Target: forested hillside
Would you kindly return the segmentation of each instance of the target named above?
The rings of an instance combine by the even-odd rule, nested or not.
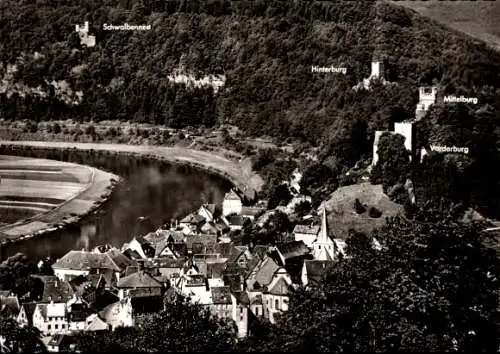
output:
[[[374,130],[389,129],[393,122],[413,117],[419,85],[439,84],[440,93],[477,97],[480,103],[474,107],[462,107],[463,114],[458,119],[466,119],[472,130],[488,133],[489,152],[497,143],[500,132],[496,131],[500,108],[500,55],[474,40],[446,29],[406,9],[375,1],[266,1],[194,0],[184,1],[124,0],[86,1],[77,4],[69,1],[7,0],[2,2],[0,21],[0,118],[41,120],[73,118],[79,120],[118,119],[169,125],[173,127],[230,122],[244,129],[247,134],[299,139],[320,147],[320,159],[341,166],[351,166],[361,158],[370,156]],[[386,67],[385,76],[391,85],[376,85],[369,91],[355,91],[351,88],[368,75],[373,54],[384,55]],[[223,75],[226,83],[219,89],[203,87],[192,88],[168,79],[174,72],[201,78],[211,75]],[[81,47],[74,25],[90,21],[90,34],[96,35],[96,47]],[[104,31],[103,24],[126,24],[151,24],[150,31]],[[441,135],[420,134],[424,145],[432,138],[434,143],[447,134],[457,136],[449,122],[440,119]],[[348,74],[311,73],[312,65],[346,67]],[[476,113],[487,102],[490,106],[489,121],[479,127]],[[440,117],[453,115],[453,106],[437,108],[444,112]],[[478,133],[467,143],[476,144]],[[494,163],[490,153],[485,160]]]

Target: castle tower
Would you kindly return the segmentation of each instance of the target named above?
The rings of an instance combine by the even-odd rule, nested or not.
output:
[[[86,21],[84,22],[84,26],[80,27],[81,26],[77,24],[75,27],[76,32],[81,32],[88,33],[89,29],[89,23],[90,22]]]
[[[380,138],[380,137],[385,131],[376,131],[375,134],[373,145],[373,155],[371,167],[375,166],[378,161],[379,156],[378,155],[378,146]]]
[[[413,145],[415,140],[414,135],[413,122],[401,122],[399,123],[395,123],[394,129],[394,133],[400,134],[401,135],[405,137],[405,141],[404,143],[405,147],[409,152],[410,150],[410,161],[412,161],[414,156],[415,150]]]
[[[371,70],[370,79],[374,78],[378,79],[382,79],[384,75],[385,68],[383,60],[383,56],[381,54],[375,53],[373,56],[371,64]]]
[[[96,42],[96,40],[95,36],[93,36],[89,35],[89,22],[85,21],[83,26],[81,26],[77,24],[75,27],[75,29],[78,34],[80,39],[80,44],[88,46],[86,47],[91,47],[95,46]]]
[[[437,94],[437,87],[434,86],[430,87],[419,87],[419,102],[417,105],[415,113],[416,120],[419,120],[425,116],[431,105],[435,103]]]

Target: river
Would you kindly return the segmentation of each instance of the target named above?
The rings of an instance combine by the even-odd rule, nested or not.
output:
[[[36,150],[15,152],[20,156],[46,158],[88,165],[117,174],[123,178],[123,182],[117,185],[110,199],[99,210],[83,219],[79,223],[45,235],[5,245],[2,250],[2,259],[21,251],[31,259],[40,259],[48,256],[56,258],[60,257],[72,249],[91,249],[98,245],[109,244],[118,247],[131,240],[135,236],[147,233],[176,218],[181,218],[204,203],[221,203],[224,195],[231,187],[231,183],[222,178],[191,167],[168,164],[154,159],[137,156],[129,156],[122,154],[112,154],[104,152],[69,150],[63,152],[51,150]]]

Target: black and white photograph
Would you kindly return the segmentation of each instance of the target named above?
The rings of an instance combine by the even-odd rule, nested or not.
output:
[[[0,353],[307,352],[466,352],[483,353],[500,352],[500,1],[383,0],[0,0]]]

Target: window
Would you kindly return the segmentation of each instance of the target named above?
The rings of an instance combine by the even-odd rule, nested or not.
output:
[[[65,329],[65,324],[62,324],[61,327],[63,329]]]
[[[255,315],[258,316],[259,316],[259,307],[255,307]]]
[[[47,327],[48,330],[51,330],[51,326],[50,323]]]
[[[279,309],[279,301],[277,298],[275,301],[275,309]]]
[[[57,331],[58,327],[58,324],[55,324],[55,328]]]

